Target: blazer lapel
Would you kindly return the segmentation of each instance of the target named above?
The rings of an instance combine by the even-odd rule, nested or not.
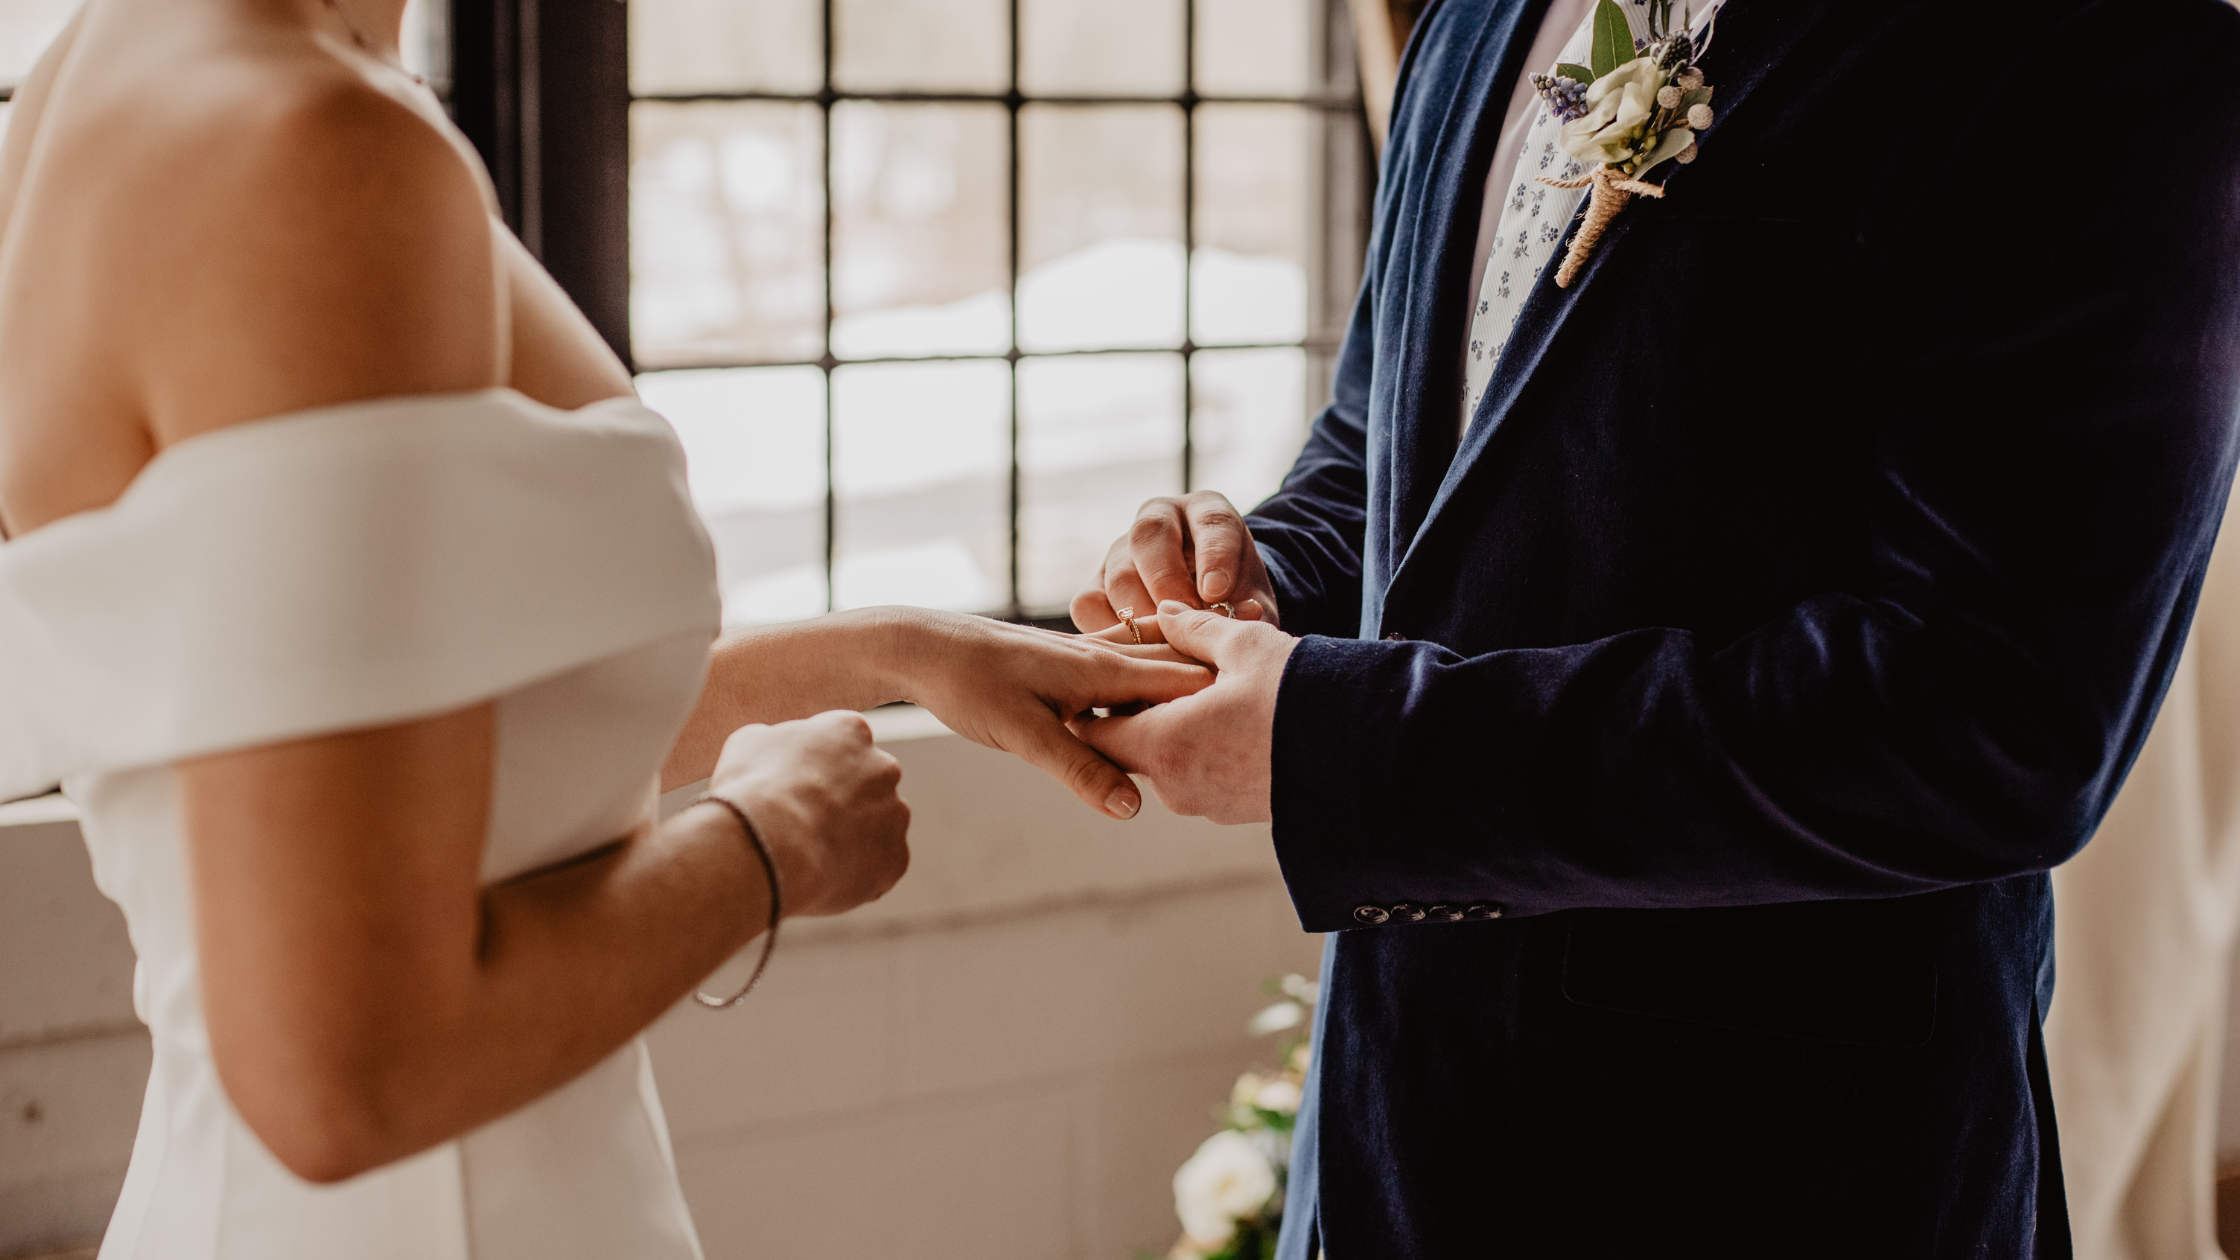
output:
[[[1454,458],[1468,285],[1487,173],[1508,97],[1551,0],[1452,0],[1427,12],[1409,49],[1415,72],[1407,77],[1401,111],[1394,117],[1385,180],[1397,197],[1384,225],[1393,238],[1384,244],[1400,272],[1379,338],[1402,348],[1388,394],[1394,447],[1391,537],[1396,541],[1414,536]]]
[[[1522,390],[1594,281],[1622,255],[1625,241],[1650,205],[1638,202],[1617,219],[1570,288],[1558,289],[1553,282],[1553,264],[1522,308],[1506,353],[1476,412],[1464,441],[1445,469],[1413,535],[1386,588],[1388,595],[1481,461],[1494,435],[1510,420]],[[1829,0],[1814,3],[1785,0],[1731,0],[1718,17],[1719,27],[1704,66],[1716,90],[1717,121],[1702,134],[1707,151],[1792,45],[1827,11]],[[1684,200],[1689,171],[1670,162],[1658,172],[1676,200]],[[1476,178],[1482,186],[1488,157],[1476,154]],[[1511,53],[1512,59],[1526,54],[1530,39]],[[1473,237],[1462,256],[1467,262],[1475,243]],[[1468,225],[1474,234],[1476,213]]]

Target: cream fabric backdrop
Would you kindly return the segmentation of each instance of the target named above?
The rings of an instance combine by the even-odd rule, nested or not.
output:
[[[2054,871],[2058,984],[2045,1027],[2077,1260],[2217,1260],[2213,1182],[2226,1001],[2236,925],[2240,927],[2240,542],[2225,540],[2213,557],[2189,641],[2159,718],[2131,775],[2095,838],[2076,859]]]

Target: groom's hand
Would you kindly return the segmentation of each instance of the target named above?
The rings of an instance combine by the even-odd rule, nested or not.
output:
[[[1231,619],[1171,601],[1159,605],[1159,628],[1173,647],[1213,666],[1217,674],[1212,686],[1132,716],[1075,719],[1070,725],[1081,740],[1126,771],[1149,778],[1162,803],[1175,812],[1227,824],[1270,820],[1272,736],[1277,695],[1284,668],[1297,641],[1269,623]]]
[[[1132,608],[1142,617],[1170,599],[1195,610],[1218,602],[1230,604],[1239,619],[1280,622],[1271,581],[1239,511],[1221,494],[1202,490],[1185,497],[1160,497],[1145,502],[1128,532],[1115,541],[1095,577],[1072,601],[1070,613],[1079,630],[1094,633],[1120,624],[1118,610]]]

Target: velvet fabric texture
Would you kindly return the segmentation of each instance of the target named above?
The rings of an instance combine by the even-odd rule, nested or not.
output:
[[[1272,771],[1276,850],[1305,928],[1335,933],[1285,1258],[1632,1255],[2065,1257],[2069,1241],[2039,1027],[2052,985],[2049,870],[2086,843],[2141,746],[2179,655],[2233,472],[2240,389],[2240,14],[2218,0],[1732,0],[1704,62],[1719,114],[1694,165],[1661,167],[1667,198],[1633,202],[1570,290],[1541,277],[1459,453],[1455,436],[1472,246],[1500,113],[1547,0],[1443,0],[1421,20],[1402,69],[1362,290],[1327,409],[1284,488],[1250,517],[1297,647],[1279,693]],[[1392,906],[1501,906],[1498,921],[1415,921]]]

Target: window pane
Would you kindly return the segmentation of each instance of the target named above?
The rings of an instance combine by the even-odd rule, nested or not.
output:
[[[1179,346],[1182,338],[1181,183],[1183,120],[1180,109],[1166,106],[1028,106],[1021,113],[1022,270],[1019,285],[1021,347],[1037,350]]]
[[[642,398],[672,422],[687,452],[691,495],[713,539],[726,625],[795,619],[824,612],[825,392],[822,371],[813,367],[655,372],[637,378]]]
[[[1295,96],[1308,94],[1315,85],[1314,54],[1317,12],[1325,0],[1197,0],[1196,90],[1208,96]]]
[[[1181,489],[1183,363],[1175,354],[1125,354],[1029,359],[1019,363],[1021,498],[1021,602],[1032,613],[1060,613],[1095,570],[1114,538],[1126,530],[1143,500]]]
[[[0,6],[0,85],[12,86],[20,83],[81,4],[83,0],[5,0]]]
[[[1310,139],[1316,122],[1308,109],[1292,106],[1206,106],[1198,110],[1196,252],[1191,276],[1192,338],[1200,344],[1297,341],[1306,335]]]
[[[639,360],[649,366],[816,359],[823,347],[821,118],[816,106],[769,103],[683,104],[638,103],[632,107],[632,331]]]
[[[1009,87],[1009,21],[1007,0],[835,0],[835,85],[851,91],[924,90],[1003,92]]]
[[[852,357],[1003,353],[1010,344],[1008,224],[1008,121],[998,106],[909,106],[845,101],[835,107],[833,121],[835,356]]]
[[[1201,352],[1192,358],[1194,449],[1193,488],[1220,491],[1242,508],[1250,509],[1277,489],[1304,445],[1308,420],[1305,404],[1306,365],[1304,352],[1295,348]]]
[[[730,91],[815,92],[821,85],[823,55],[820,0],[629,0],[629,36],[632,90],[642,94]]]
[[[1020,0],[1021,89],[1031,95],[1175,95],[1183,89],[1183,10],[1180,0]]]
[[[1009,366],[999,360],[911,364],[873,364],[841,367],[834,373],[834,476],[837,499],[835,601],[840,608],[899,602],[977,612],[998,611],[1009,603]]]

